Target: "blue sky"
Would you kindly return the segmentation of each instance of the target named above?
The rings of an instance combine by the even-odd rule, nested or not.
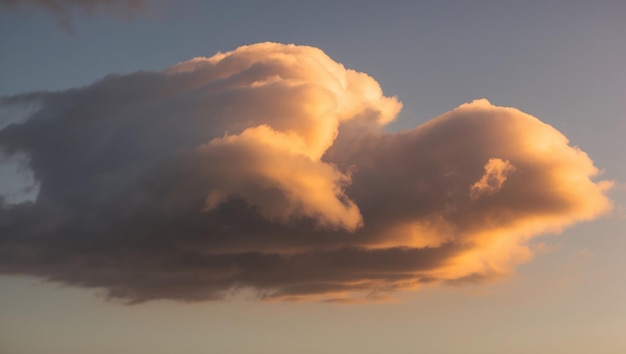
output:
[[[106,75],[159,70],[200,55],[208,57],[248,44],[267,41],[315,46],[348,68],[367,73],[380,84],[386,96],[397,96],[404,106],[397,120],[385,128],[389,131],[409,130],[472,99],[486,98],[495,105],[515,107],[553,126],[589,155],[602,173],[601,178],[616,182],[609,195],[615,206],[614,211],[596,220],[571,226],[558,235],[541,237],[546,249],[535,254],[534,259],[516,267],[515,274],[491,282],[438,287],[425,285],[419,290],[397,294],[397,302],[347,305],[258,301],[241,294],[229,300],[195,303],[158,301],[132,306],[106,301],[98,290],[67,287],[25,276],[0,276],[0,349],[13,354],[134,353],[418,353],[624,353],[626,348],[623,330],[626,326],[626,261],[621,252],[626,247],[626,166],[623,161],[626,125],[626,49],[622,43],[626,35],[626,5],[619,1],[536,1],[514,2],[479,1],[373,2],[368,1],[312,2],[261,1],[218,3],[199,1],[162,1],[147,1],[142,11],[134,14],[72,11],[70,31],[59,24],[58,16],[30,4],[13,9],[0,7],[0,97],[41,90],[55,91],[88,85]],[[0,168],[0,191],[14,190],[24,175],[13,173],[13,164]]]

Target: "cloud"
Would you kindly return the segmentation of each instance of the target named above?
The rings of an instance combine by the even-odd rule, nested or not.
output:
[[[467,103],[409,131],[385,133],[385,125],[394,120],[402,105],[396,98],[384,96],[378,83],[370,76],[345,68],[315,47],[262,43],[180,63],[162,71],[109,76],[88,86],[57,92],[29,93],[0,98],[0,112],[15,112],[14,105],[39,108],[0,130],[0,148],[7,156],[24,156],[40,190],[34,202],[3,203],[0,209],[0,274],[29,275],[74,286],[104,288],[110,296],[134,303],[156,299],[196,301],[224,298],[236,289],[254,289],[262,299],[345,302],[384,299],[394,291],[413,289],[425,283],[461,282],[495,278],[509,273],[514,265],[532,258],[531,238],[547,232],[557,232],[576,222],[594,219],[613,207],[605,194],[611,183],[591,179],[599,172],[589,157],[554,128],[514,108],[495,106],[483,99]]]
[[[10,10],[18,10],[22,8],[29,7],[41,8],[53,15],[64,29],[71,31],[73,27],[72,22],[72,15],[77,10],[85,14],[92,15],[97,12],[103,12],[110,15],[125,17],[129,17],[138,14],[144,7],[143,0],[0,0],[0,6]]]

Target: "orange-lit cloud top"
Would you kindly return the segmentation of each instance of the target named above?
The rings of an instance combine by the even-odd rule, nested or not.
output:
[[[390,291],[415,288],[421,284],[489,278],[510,272],[512,266],[533,256],[528,241],[541,233],[556,232],[578,221],[590,220],[612,208],[605,194],[611,182],[591,180],[598,172],[588,156],[552,127],[516,109],[495,106],[484,99],[465,104],[410,131],[389,134],[383,130],[402,108],[398,100],[384,96],[378,83],[368,75],[344,68],[315,47],[262,43],[181,63],[160,72],[142,72],[120,76],[109,76],[89,86],[60,92],[45,92],[0,98],[0,106],[10,107],[36,103],[42,107],[26,120],[0,129],[0,146],[5,154],[29,156],[29,166],[41,187],[36,201],[16,204],[3,203],[0,209],[0,273],[26,274],[77,286],[106,288],[110,297],[136,302],[154,299],[202,300],[223,298],[234,288],[253,288],[268,299],[315,300],[342,302],[363,298],[381,299]]]

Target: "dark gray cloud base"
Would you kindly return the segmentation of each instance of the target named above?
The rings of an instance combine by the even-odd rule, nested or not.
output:
[[[32,93],[0,98],[0,107],[38,104],[40,108],[24,121],[0,129],[0,150],[6,155],[26,155],[40,191],[35,202],[3,203],[0,209],[0,274],[30,275],[70,285],[106,289],[108,296],[134,302],[161,299],[192,301],[220,299],[237,289],[250,288],[266,299],[340,301],[379,297],[393,291],[415,288],[424,283],[490,278],[511,272],[512,266],[533,256],[528,241],[540,233],[555,232],[578,221],[593,219],[612,207],[604,193],[611,183],[590,180],[598,172],[589,158],[554,128],[514,108],[495,107],[484,99],[465,104],[412,130],[398,133],[384,133],[384,125],[394,119],[402,104],[384,95],[372,77],[344,68],[316,48],[264,43],[205,58],[196,58],[159,72],[142,72],[105,78],[85,87],[56,92]]]

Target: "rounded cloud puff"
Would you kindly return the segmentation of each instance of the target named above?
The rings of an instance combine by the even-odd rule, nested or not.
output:
[[[366,74],[347,69],[316,48],[263,42],[206,58],[196,58],[160,71],[107,77],[86,87],[57,92],[44,92],[0,98],[0,107],[36,103],[41,107],[24,120],[0,129],[0,148],[7,155],[28,156],[28,165],[40,186],[36,201],[0,206],[0,273],[36,276],[77,286],[106,288],[110,297],[139,302],[153,299],[202,300],[221,298],[235,288],[253,288],[266,298],[341,301],[362,297],[379,298],[383,292],[413,288],[425,282],[487,278],[508,272],[511,266],[530,257],[529,239],[541,233],[558,231],[577,221],[593,219],[612,207],[604,192],[611,184],[590,179],[598,173],[589,157],[550,126],[514,108],[496,107],[484,99],[465,104],[412,130],[390,134],[383,130],[402,108],[397,99],[384,96],[377,82]]]

